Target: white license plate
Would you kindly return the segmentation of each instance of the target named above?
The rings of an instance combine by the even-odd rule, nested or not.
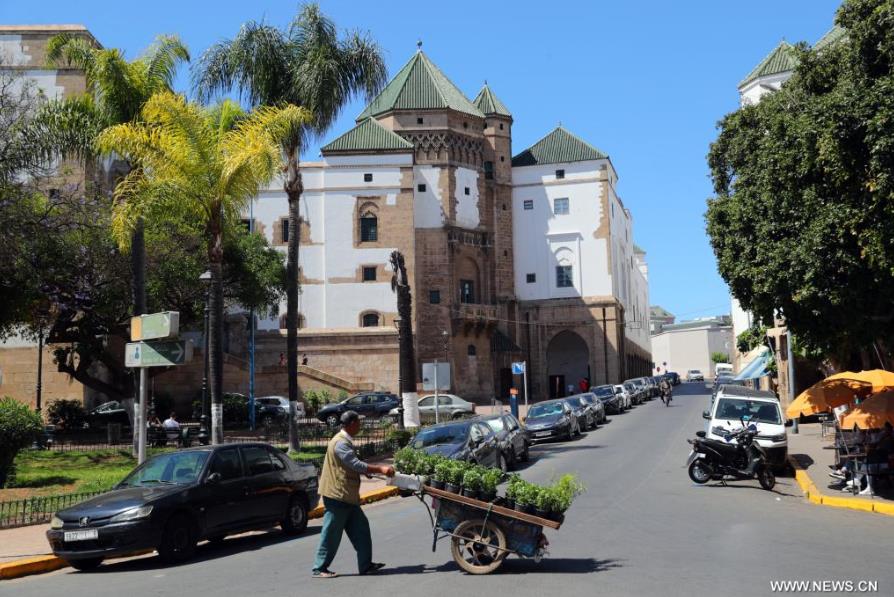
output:
[[[67,542],[89,540],[98,539],[98,529],[87,529],[89,530],[67,531],[64,534],[64,541]]]
[[[551,432],[547,431],[548,432],[539,432],[534,434],[534,437],[547,437],[551,435]]]

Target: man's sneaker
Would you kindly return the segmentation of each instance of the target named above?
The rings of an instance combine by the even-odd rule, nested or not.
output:
[[[845,479],[845,475],[837,471],[833,471],[829,473],[829,477],[830,476],[834,478]]]
[[[337,573],[331,571],[327,569],[323,569],[321,570],[314,570],[312,574],[312,578],[324,578],[322,579],[334,578],[338,576]]]
[[[360,575],[370,575],[378,573],[378,572],[387,565],[383,563],[376,563],[374,562],[369,565],[365,571],[360,572]]]

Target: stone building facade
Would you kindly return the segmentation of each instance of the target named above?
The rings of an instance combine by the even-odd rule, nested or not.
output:
[[[648,331],[648,284],[644,253],[633,244],[631,215],[615,193],[617,176],[607,156],[561,128],[513,158],[511,113],[486,84],[471,102],[420,49],[357,118],[355,127],[323,146],[321,161],[302,163],[305,191],[301,199],[300,273],[301,277],[299,351],[326,372],[331,368],[341,378],[362,381],[373,375],[363,346],[345,346],[341,353],[351,357],[340,362],[314,350],[317,335],[334,330],[360,338],[367,327],[392,329],[397,308],[387,256],[395,249],[404,253],[413,295],[414,336],[418,363],[447,360],[452,366],[452,391],[479,402],[508,397],[510,387],[522,385],[511,373],[511,362],[529,360],[531,398],[566,394],[566,385],[586,376],[594,385],[649,373],[651,366]],[[550,262],[551,233],[588,239],[571,249],[581,281],[559,292],[526,292],[524,279],[535,261],[542,261],[544,282],[556,275]],[[287,199],[277,180],[251,204],[252,227],[284,250],[287,239]],[[553,216],[544,211],[535,231],[522,224],[518,216],[532,190],[543,196],[565,186],[578,216],[564,220],[565,230],[551,230]],[[284,318],[272,318],[258,323],[258,344],[277,355],[284,345]],[[376,357],[381,370],[396,370],[397,342]],[[396,390],[396,373],[391,379],[374,381],[376,388]],[[570,173],[565,181],[553,181],[557,169]],[[560,381],[558,390],[550,391],[550,379]]]

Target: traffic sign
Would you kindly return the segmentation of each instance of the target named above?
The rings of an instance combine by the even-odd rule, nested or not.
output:
[[[154,341],[126,343],[125,366],[130,368],[153,367],[162,367],[180,365],[192,359],[193,345],[191,341],[180,340],[163,342]]]
[[[526,362],[512,362],[512,373],[518,375],[524,374],[526,367]]]
[[[131,340],[134,342],[146,340],[152,340],[171,339],[176,338],[179,332],[179,312],[171,311],[142,315],[131,318]]]
[[[450,390],[451,376],[450,363],[444,363],[436,362],[434,363],[423,363],[422,368],[422,374],[423,390],[428,391],[445,391]]]

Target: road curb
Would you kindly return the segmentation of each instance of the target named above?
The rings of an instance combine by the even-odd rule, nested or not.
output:
[[[818,490],[807,472],[793,456],[789,456],[788,460],[795,472],[795,480],[810,503],[829,507],[849,509],[858,511],[878,513],[883,515],[894,516],[894,504],[881,503],[852,497],[834,496],[825,495]]]
[[[22,559],[4,563],[0,563],[0,580],[8,580],[36,574],[51,572],[69,566],[66,560],[50,555]],[[361,495],[361,504],[369,504],[398,495],[398,489],[394,487],[384,487]],[[321,505],[308,512],[308,519],[317,519],[323,517],[324,509]],[[140,554],[150,553],[150,551],[145,551]]]

